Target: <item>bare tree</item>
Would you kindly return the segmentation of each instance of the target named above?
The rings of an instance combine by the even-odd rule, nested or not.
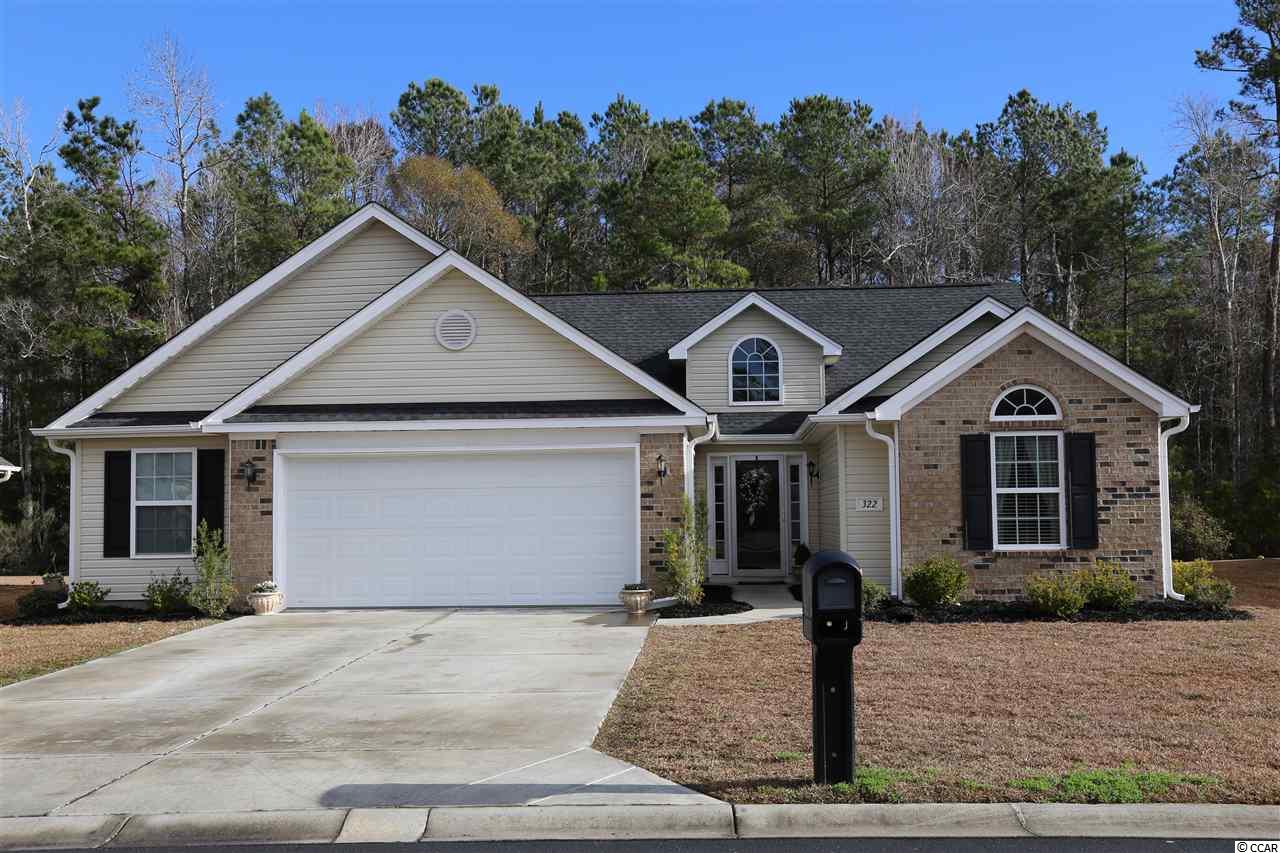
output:
[[[33,235],[33,212],[31,208],[34,185],[50,154],[56,149],[59,134],[56,127],[47,141],[33,154],[25,128],[27,113],[24,102],[18,98],[8,110],[0,103],[0,199],[5,199],[17,209],[24,231],[24,239],[29,240]],[[0,261],[8,260],[0,254]]]
[[[385,202],[389,196],[388,179],[395,153],[388,131],[381,121],[364,108],[351,108],[340,105],[329,106],[322,102],[316,102],[315,117],[328,132],[338,153],[350,159],[354,166],[354,174],[343,192],[354,206],[371,202]]]
[[[167,320],[172,333],[185,326],[188,318],[186,309],[189,272],[192,263],[191,192],[202,171],[212,165],[208,157],[203,156],[217,135],[215,116],[217,107],[212,86],[204,69],[196,64],[174,36],[167,34],[146,47],[146,65],[129,84],[131,107],[141,115],[147,134],[155,136],[155,143],[143,145],[145,152],[167,167],[173,180],[173,221],[170,228],[176,251],[170,255],[177,263],[171,295]]]

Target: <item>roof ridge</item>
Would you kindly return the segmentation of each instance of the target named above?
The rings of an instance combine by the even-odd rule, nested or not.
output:
[[[590,296],[595,297],[626,296],[675,295],[741,293],[745,294],[756,293],[764,294],[798,292],[868,292],[914,290],[940,290],[964,288],[987,288],[997,286],[1018,286],[1016,282],[1000,280],[964,282],[924,285],[894,285],[859,287],[819,286],[760,288],[699,288],[603,291],[579,291],[539,294],[525,293],[531,299]]]

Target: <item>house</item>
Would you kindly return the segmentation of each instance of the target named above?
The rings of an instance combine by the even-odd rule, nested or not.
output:
[[[789,571],[796,545],[850,550],[870,577],[898,593],[904,569],[933,554],[955,554],[969,570],[975,595],[1016,596],[1028,574],[1109,559],[1123,564],[1148,596],[1171,595],[1166,441],[1185,428],[1195,407],[1026,305],[1017,286],[1003,283],[920,288],[669,291],[527,297],[376,205],[368,205],[198,321],[38,433],[71,459],[71,576],[109,585],[114,600],[140,599],[150,578],[186,569],[198,520],[225,531],[239,584],[275,578],[292,607],[566,604],[611,604],[624,583],[661,578],[663,531],[680,522],[682,496],[706,495],[712,580],[728,583],[779,580]]]
[[[22,470],[20,466],[15,465],[0,457],[0,483],[6,482],[15,474]]]

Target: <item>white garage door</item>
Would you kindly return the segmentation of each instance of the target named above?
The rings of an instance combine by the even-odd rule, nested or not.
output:
[[[520,453],[312,456],[285,457],[285,590],[288,607],[311,607],[590,604],[616,604],[621,585],[638,580],[638,496],[634,449]]]

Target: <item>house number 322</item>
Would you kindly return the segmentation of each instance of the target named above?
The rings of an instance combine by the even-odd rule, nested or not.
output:
[[[882,511],[882,497],[878,496],[874,497],[859,497],[855,499],[854,511],[871,512],[877,512]]]

